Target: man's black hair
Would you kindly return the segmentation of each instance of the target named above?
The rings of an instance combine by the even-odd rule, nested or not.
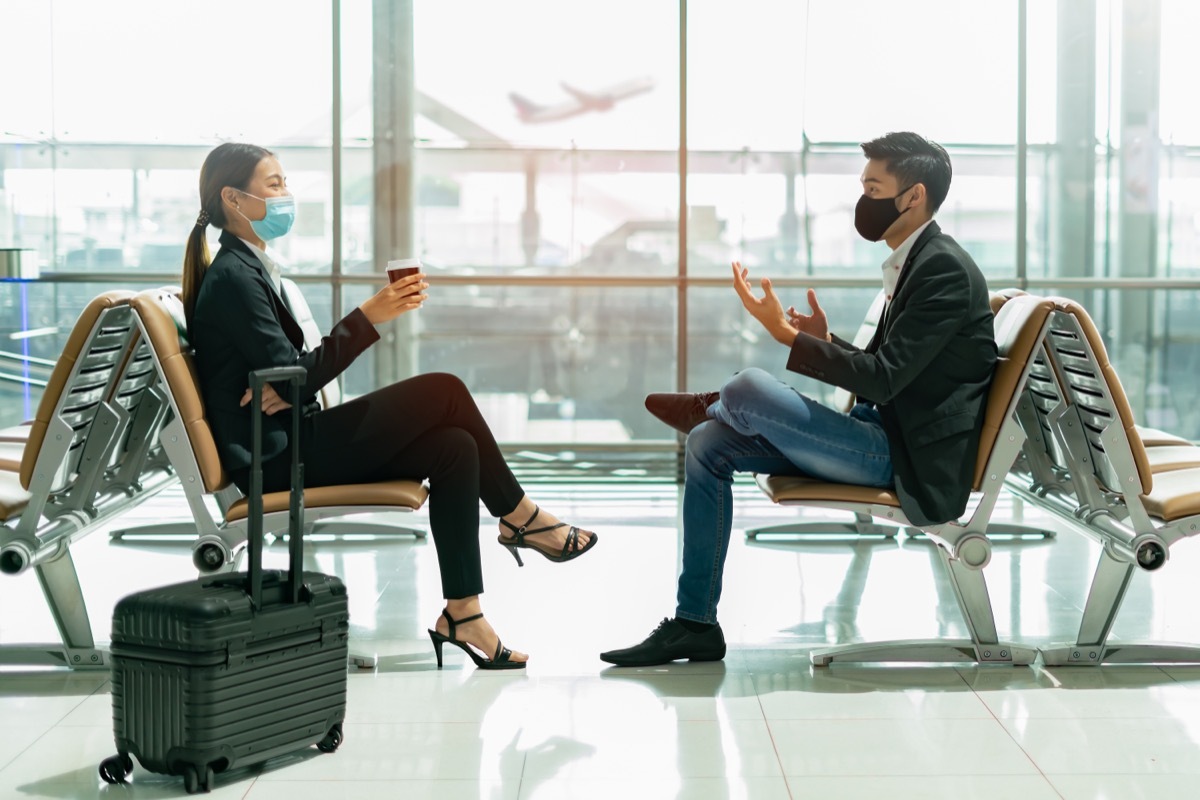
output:
[[[948,193],[952,175],[950,157],[942,146],[913,132],[892,132],[860,145],[867,159],[884,161],[888,173],[897,177],[899,188],[904,189],[916,183],[923,183],[927,192],[930,211],[937,212]]]

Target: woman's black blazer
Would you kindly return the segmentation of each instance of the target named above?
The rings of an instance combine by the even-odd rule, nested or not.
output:
[[[316,395],[320,388],[340,374],[380,336],[359,308],[352,310],[310,351],[305,350],[302,330],[271,283],[264,265],[238,237],[224,231],[220,238],[221,248],[203,276],[188,329],[189,340],[193,348],[200,386],[221,462],[227,471],[249,468],[251,459],[250,406],[239,406],[251,371],[269,367],[299,365],[307,368],[307,378],[302,386],[303,410],[317,410]],[[263,419],[263,462],[285,451],[290,429],[289,412],[281,412]]]

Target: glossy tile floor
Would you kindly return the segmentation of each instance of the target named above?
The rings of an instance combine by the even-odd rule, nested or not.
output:
[[[346,742],[333,756],[310,751],[218,777],[213,797],[280,798],[655,798],[1179,798],[1200,797],[1200,667],[1023,668],[942,666],[810,668],[806,655],[814,645],[839,641],[964,635],[961,617],[932,547],[918,540],[746,543],[743,528],[797,519],[796,511],[773,507],[750,485],[737,487],[737,514],[721,616],[731,650],[725,662],[628,671],[605,667],[596,653],[638,641],[673,609],[679,495],[673,487],[532,487],[531,494],[563,517],[595,527],[603,541],[588,557],[564,566],[531,559],[523,570],[495,543],[491,520],[484,525],[485,609],[507,643],[533,654],[526,673],[477,672],[456,650],[439,672],[425,631],[441,610],[433,543],[410,538],[312,541],[308,567],[341,574],[352,591],[353,650],[379,653],[378,670],[350,673]],[[128,786],[106,786],[95,766],[114,751],[106,674],[0,671],[0,798],[184,797],[182,781],[136,769]],[[1098,546],[1070,532],[1055,540],[999,543],[987,574],[1001,636],[1035,644],[1067,640],[1076,627]],[[107,640],[111,605],[129,591],[192,576],[186,543],[112,543],[98,532],[72,547],[98,640]],[[1161,573],[1137,575],[1115,628],[1117,638],[1200,642],[1200,547],[1184,541]],[[0,642],[44,641],[55,637],[35,577],[0,578]],[[146,521],[180,516],[182,496],[165,493],[129,515]],[[1005,498],[999,517],[1042,522],[1036,511]],[[285,564],[285,546],[274,544],[267,563]],[[421,513],[401,520],[422,525]]]

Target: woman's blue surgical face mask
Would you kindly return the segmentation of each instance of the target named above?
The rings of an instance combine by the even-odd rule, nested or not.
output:
[[[250,220],[240,209],[236,209],[250,224],[255,234],[265,241],[271,240],[287,234],[293,225],[295,217],[295,201],[292,195],[287,195],[264,198],[260,198],[243,191],[244,195],[263,201],[266,210],[264,218],[260,220]]]

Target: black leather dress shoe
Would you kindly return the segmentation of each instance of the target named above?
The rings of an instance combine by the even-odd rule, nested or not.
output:
[[[657,418],[684,434],[688,434],[694,427],[707,419],[706,411],[719,397],[719,392],[707,392],[705,393],[655,393],[647,395],[645,402],[646,409]]]
[[[726,645],[721,628],[717,625],[702,633],[695,633],[688,630],[676,619],[664,619],[657,628],[641,643],[633,647],[601,653],[600,658],[605,662],[624,667],[640,667],[664,664],[680,659],[687,659],[691,661],[718,661],[724,658]]]

